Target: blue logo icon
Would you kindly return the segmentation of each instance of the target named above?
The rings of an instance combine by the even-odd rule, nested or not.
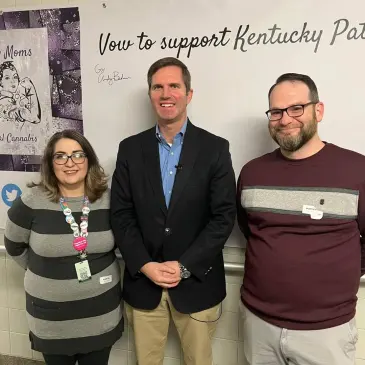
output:
[[[22,194],[22,192],[20,188],[16,185],[11,183],[6,185],[5,185],[2,190],[1,194],[3,202],[8,206],[11,207],[12,204],[14,200]]]

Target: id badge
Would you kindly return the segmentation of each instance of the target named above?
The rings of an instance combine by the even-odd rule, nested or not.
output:
[[[76,271],[79,282],[83,282],[88,280],[91,279],[91,274],[89,266],[88,260],[84,260],[75,264]]]

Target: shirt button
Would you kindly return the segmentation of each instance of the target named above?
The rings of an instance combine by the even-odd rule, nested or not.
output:
[[[171,155],[174,155],[173,151],[172,153],[171,151]]]
[[[170,236],[172,233],[170,228],[165,228],[164,232],[165,236]]]
[[[167,192],[170,194],[171,194],[171,191]]]
[[[173,171],[168,172],[170,173],[171,176],[173,173]]]

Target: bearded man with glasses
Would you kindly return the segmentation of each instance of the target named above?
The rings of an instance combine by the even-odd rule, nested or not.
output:
[[[316,85],[309,76],[291,73],[280,76],[269,91],[268,129],[272,138],[280,147],[276,150],[247,163],[242,169],[238,180],[237,195],[238,223],[247,240],[245,274],[241,291],[241,305],[244,346],[244,364],[254,365],[258,364],[355,365],[356,344],[358,336],[354,318],[361,273],[361,251],[364,246],[365,222],[365,156],[321,140],[318,134],[318,124],[323,120],[324,104],[320,101]]]

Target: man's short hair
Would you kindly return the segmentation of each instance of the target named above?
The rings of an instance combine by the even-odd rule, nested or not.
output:
[[[160,59],[153,63],[150,67],[147,74],[147,78],[149,90],[151,89],[152,79],[152,77],[159,69],[170,66],[175,66],[179,67],[182,71],[182,75],[186,90],[187,94],[190,91],[191,87],[191,76],[189,71],[186,65],[181,61],[180,60],[173,57],[167,57]]]
[[[291,73],[287,73],[282,75],[281,75],[271,87],[268,94],[268,97],[270,100],[270,96],[274,88],[279,84],[286,81],[297,81],[302,82],[307,85],[307,86],[309,90],[309,97],[311,102],[319,102],[319,98],[318,91],[316,85],[312,79],[308,76],[303,74]]]

